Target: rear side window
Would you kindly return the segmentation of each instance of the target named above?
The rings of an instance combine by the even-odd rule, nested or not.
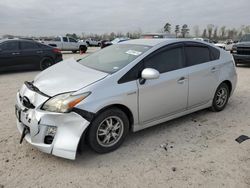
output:
[[[183,68],[183,52],[182,47],[179,47],[171,49],[165,50],[164,50],[154,55],[145,61],[145,68],[153,68],[157,70],[161,73],[163,73]]]
[[[69,42],[75,42],[76,44],[77,41],[75,39],[71,38],[69,38]]]
[[[39,48],[38,44],[37,44],[33,42],[22,41],[21,44],[21,49],[24,50],[30,50]]]
[[[218,49],[211,47],[210,46],[211,59],[212,61],[217,60],[220,58],[220,51]]]
[[[11,51],[18,50],[19,49],[18,42],[16,41],[6,41],[8,42],[4,42],[4,43],[0,45],[0,48],[4,51]]]
[[[185,49],[186,57],[187,61],[187,65],[190,66],[196,65],[208,62],[210,61],[210,51],[208,47],[198,46],[186,46]]]
[[[67,37],[63,37],[63,42],[68,42],[68,38]]]

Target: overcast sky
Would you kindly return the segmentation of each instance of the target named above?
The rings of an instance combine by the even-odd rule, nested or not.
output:
[[[74,33],[81,34],[82,32],[89,33],[121,32],[134,31],[140,29],[144,32],[155,32],[160,30],[166,22],[170,22],[173,26],[177,24],[188,24],[192,30],[193,25],[199,25],[203,27],[210,23],[219,26],[225,25],[229,27],[239,27],[242,25],[250,25],[250,0],[77,0],[12,0],[0,0],[0,35],[6,34],[42,36],[49,35],[63,35],[66,33]]]

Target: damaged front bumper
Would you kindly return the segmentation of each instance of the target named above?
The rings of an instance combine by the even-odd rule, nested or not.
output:
[[[25,134],[25,140],[32,145],[42,151],[57,156],[69,159],[75,159],[78,145],[82,135],[90,123],[80,115],[75,112],[65,113],[57,113],[44,111],[40,109],[41,105],[48,99],[48,96],[41,95],[41,94],[31,90],[26,85],[25,84],[17,94],[16,110],[17,118],[17,127],[21,134],[25,130],[23,129],[28,129],[27,134]],[[27,102],[33,105],[33,108],[27,108]]]

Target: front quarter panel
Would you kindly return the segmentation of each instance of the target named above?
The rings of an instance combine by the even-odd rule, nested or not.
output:
[[[82,109],[93,113],[97,113],[102,109],[109,106],[114,105],[122,105],[126,107],[130,110],[133,115],[134,123],[138,123],[138,109],[137,111],[138,106],[137,105],[138,89],[136,81],[131,81],[126,83],[120,84],[117,83],[116,79],[113,78],[113,76],[110,76],[92,86],[88,87],[89,88],[84,88],[85,91],[92,91],[91,95],[87,97],[84,101],[77,105],[76,108]]]

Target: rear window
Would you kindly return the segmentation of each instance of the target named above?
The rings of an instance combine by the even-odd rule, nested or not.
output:
[[[211,47],[210,46],[211,59],[212,61],[217,60],[220,58],[220,51],[218,49]]]
[[[187,61],[188,66],[198,65],[199,64],[205,63],[210,61],[210,52],[208,47],[198,46],[186,46],[185,49]]]

